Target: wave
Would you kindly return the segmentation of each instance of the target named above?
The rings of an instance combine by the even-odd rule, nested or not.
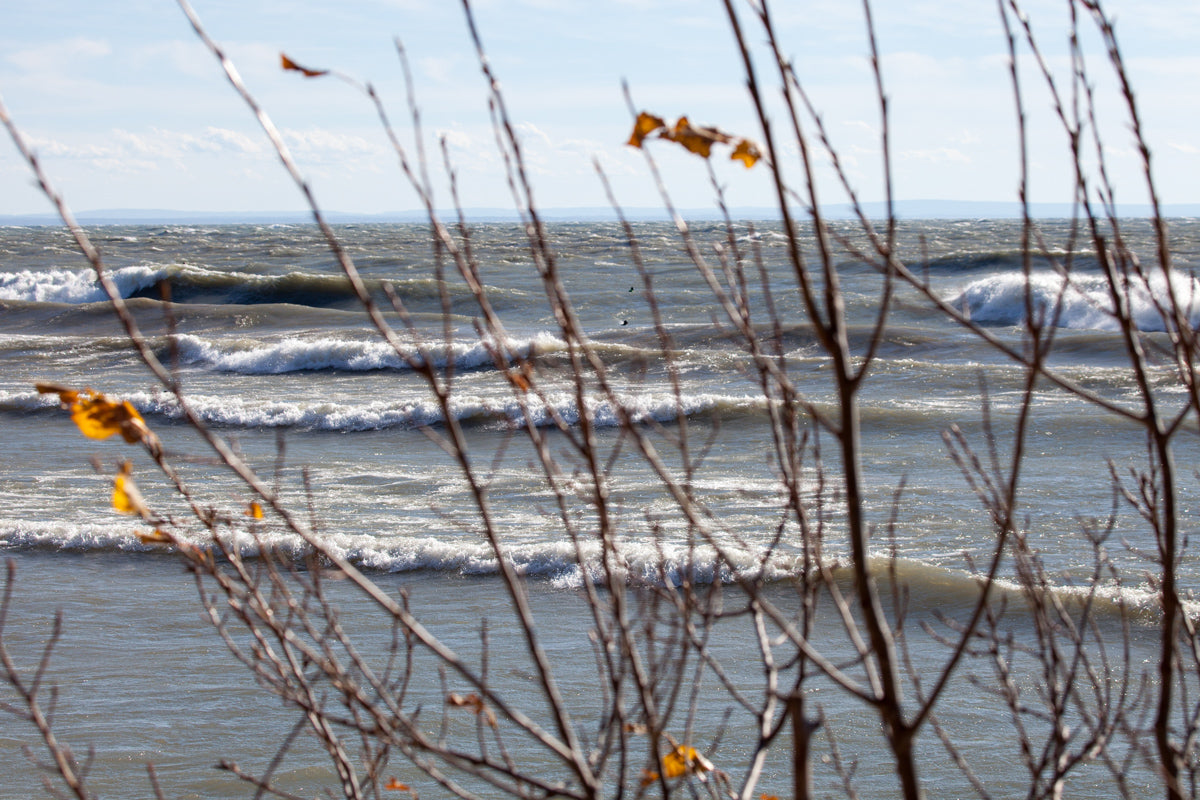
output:
[[[43,271],[26,270],[0,273],[0,300],[26,302],[71,304],[78,305],[106,301],[107,297],[91,270],[75,270],[54,269]],[[122,297],[130,297],[158,284],[166,274],[166,269],[147,266],[135,266],[113,270],[110,274]]]
[[[325,399],[302,401],[192,394],[187,403],[206,424],[223,427],[252,428],[289,428],[314,432],[358,432],[400,428],[415,428],[445,424],[447,415],[434,399],[377,400],[359,403],[348,403]],[[757,396],[702,393],[687,395],[678,400],[669,392],[621,395],[618,405],[598,396],[585,401],[585,409],[597,427],[619,427],[624,412],[637,424],[674,422],[681,418],[710,412],[723,414],[757,413],[766,402]],[[574,426],[580,422],[580,408],[571,392],[548,393],[545,397],[527,396],[525,405],[510,395],[482,396],[465,394],[452,398],[448,413],[463,423],[548,427],[561,423]],[[184,414],[175,398],[136,391],[121,398],[132,403],[143,416],[179,420]],[[27,412],[57,408],[56,400],[30,392],[0,393],[0,410]]]
[[[219,371],[250,375],[266,375],[318,370],[368,371],[389,369],[404,370],[423,362],[420,348],[413,346],[399,352],[387,342],[326,336],[311,339],[293,338],[267,343],[257,340],[208,340],[192,335],[179,335],[176,340],[179,355],[184,363],[204,366]],[[455,341],[449,347],[435,342],[426,347],[434,367],[443,368],[452,363],[458,368],[476,368],[495,364],[496,342],[487,339],[473,342]],[[540,334],[530,338],[508,340],[504,346],[510,362],[543,353],[558,351],[566,346],[551,334]]]
[[[1021,273],[1027,257],[1026,252],[1018,247],[1003,249],[952,253],[909,263],[909,268],[917,275],[927,273],[952,275],[957,273],[980,272]],[[1065,250],[1052,250],[1028,254],[1028,258],[1035,267],[1048,268],[1052,261],[1062,262],[1071,257],[1076,270],[1094,268],[1097,264],[1094,254],[1086,252],[1069,252]]]
[[[321,547],[365,570],[378,573],[433,572],[480,576],[498,575],[500,567],[494,552],[484,539],[465,540],[460,536],[380,536],[365,534],[323,533]],[[699,583],[730,582],[737,573],[759,572],[761,553],[732,551],[734,563],[715,567],[711,548],[696,548],[683,544],[629,541],[623,544],[613,573],[632,583],[692,580]],[[83,552],[166,552],[162,545],[145,543],[138,535],[149,532],[125,522],[73,524],[60,522],[2,521],[0,525],[0,547]],[[588,542],[577,548],[568,540],[536,543],[518,543],[505,547],[506,558],[523,575],[548,581],[565,589],[581,586],[586,572],[590,580],[605,583],[600,544]],[[228,529],[222,533],[223,542],[244,557],[255,557],[268,548],[301,557],[309,548],[298,536],[261,525],[256,531]],[[769,581],[784,581],[794,574],[797,563],[785,555],[767,566],[762,576]],[[178,533],[182,541],[198,547],[211,547],[211,540],[206,533]]]
[[[358,299],[346,278],[340,274],[300,272],[272,275],[222,271],[187,265],[141,265],[116,268],[108,272],[122,298],[162,299],[166,290],[172,302],[249,305],[278,303],[322,308],[357,305]],[[108,300],[91,270],[52,269],[35,271],[28,270],[0,273],[0,300],[81,305]],[[388,282],[403,300],[436,300],[443,287],[432,276]],[[384,280],[367,280],[368,289],[382,301]],[[451,284],[448,289],[457,300],[469,296],[465,288]]]
[[[963,309],[975,322],[987,325],[1010,326],[1023,325],[1026,319],[1027,293],[1035,314],[1044,315],[1050,324],[1065,328],[1113,331],[1118,329],[1107,282],[1102,276],[1072,275],[1068,278],[1052,271],[1031,274],[1027,282],[1023,275],[1010,273],[997,274],[971,282],[951,303]],[[1183,310],[1188,324],[1193,328],[1200,327],[1200,280],[1190,275],[1173,274],[1169,280],[1156,275],[1147,283],[1134,283],[1125,293],[1133,319],[1140,330],[1150,332],[1168,331],[1171,325],[1159,308],[1170,308],[1170,295],[1174,295]]]
[[[510,544],[504,556],[520,575],[567,590],[580,588],[587,580],[604,586],[609,575],[628,584],[679,585],[685,581],[696,585],[727,584],[749,579],[772,591],[788,591],[803,569],[801,557],[778,549],[769,555],[760,547],[725,547],[726,561],[717,561],[713,547],[630,537],[621,542],[606,571],[599,543],[584,542],[578,547],[565,540]],[[483,577],[499,575],[499,561],[487,541],[454,535],[383,536],[367,534],[322,533],[322,548],[370,573],[442,573]],[[0,522],[0,548],[79,552],[169,553],[168,547],[143,542],[136,527],[124,521],[80,524],[10,520]],[[870,565],[880,579],[904,585],[908,611],[948,613],[969,610],[978,601],[981,577],[965,570],[911,558],[873,556]],[[1094,614],[1154,625],[1161,606],[1152,586],[1108,583],[1098,586],[1060,584],[1047,587],[1057,600],[1069,606],[1090,601]],[[223,543],[244,557],[254,558],[267,549],[299,557],[310,549],[298,536],[260,524],[255,531],[225,529]],[[1002,578],[994,582],[991,600],[1018,609],[1027,597],[1014,580]],[[835,566],[829,573],[846,594],[853,577],[848,566]],[[211,547],[207,533],[178,533],[182,540],[196,547]],[[1200,601],[1184,600],[1185,614],[1200,621]]]

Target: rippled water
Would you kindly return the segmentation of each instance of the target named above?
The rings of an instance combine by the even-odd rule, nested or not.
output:
[[[547,488],[530,465],[520,427],[591,415],[607,448],[619,441],[618,415],[599,395],[580,408],[567,382],[567,356],[519,228],[481,225],[472,237],[483,283],[507,330],[508,364],[495,363],[496,342],[477,335],[472,295],[460,278],[439,274],[426,228],[414,225],[342,226],[339,234],[378,298],[394,290],[414,324],[401,351],[380,344],[314,227],[287,226],[107,227],[94,231],[111,273],[162,359],[174,367],[199,415],[237,444],[298,508],[309,504],[331,546],[394,590],[409,588],[435,628],[469,648],[480,617],[505,617],[493,553],[471,524],[471,504],[454,463],[425,435],[446,421],[414,366],[454,367],[455,414],[482,463],[490,463],[490,496],[511,557],[531,579],[549,630],[588,625],[574,592],[590,565],[565,540]],[[94,472],[92,455],[108,470],[127,451],[119,443],[83,441],[53,399],[36,393],[35,380],[89,387],[132,402],[175,453],[208,455],[179,419],[179,410],[131,354],[88,269],[61,230],[5,227],[0,234],[0,424],[10,457],[0,464],[0,545],[18,565],[17,640],[36,640],[58,606],[68,621],[56,675],[71,703],[62,720],[73,740],[96,743],[102,796],[135,797],[118,776],[154,760],[173,797],[231,797],[231,779],[206,771],[221,756],[262,764],[291,718],[262,697],[200,620],[191,583],[171,557],[140,541],[134,524],[109,509],[110,479]],[[730,551],[749,565],[772,545],[781,484],[772,467],[765,405],[742,350],[713,322],[722,314],[668,225],[639,225],[640,248],[674,357],[664,361],[644,287],[618,225],[580,222],[551,228],[563,277],[585,328],[635,419],[668,435],[682,420],[710,450],[692,482]],[[989,522],[944,451],[941,433],[955,424],[974,437],[981,432],[980,381],[986,383],[990,420],[1003,431],[1020,399],[1020,374],[999,355],[938,315],[913,290],[901,290],[862,400],[865,464],[872,520],[886,526],[903,482],[891,536],[879,549],[899,555],[915,607],[952,613],[972,597],[965,555],[987,557]],[[1132,426],[1049,389],[1036,405],[1022,503],[1030,533],[1054,573],[1087,572],[1092,557],[1079,520],[1112,512],[1109,458],[1120,470],[1140,463],[1141,444]],[[901,230],[902,257],[936,289],[1005,341],[1016,342],[1025,307],[1018,223],[983,220],[911,223]],[[1052,362],[1061,373],[1120,404],[1137,400],[1092,258],[1075,258],[1078,277],[1064,299]],[[622,453],[612,488],[623,509],[621,548],[632,572],[653,579],[663,557],[669,570],[689,563],[688,533],[636,458]],[[833,397],[828,372],[793,286],[782,236],[764,223],[739,229],[735,245],[758,252],[771,282],[787,367],[804,397],[819,405]],[[880,293],[878,275],[847,256],[840,272],[856,348],[865,343]],[[1151,603],[1139,548],[1151,542],[1130,511],[1119,509],[1114,525],[1132,549],[1114,548],[1128,580],[1112,593],[1137,606]],[[1189,299],[1198,285],[1188,272],[1200,263],[1200,222],[1177,221],[1172,226],[1177,295]],[[233,478],[196,459],[184,471],[206,498],[226,505],[250,499]],[[528,361],[549,389],[525,414],[501,368]],[[1032,264],[1035,294],[1048,308],[1061,283],[1046,263]],[[171,504],[170,492],[141,460],[134,469],[151,504]],[[796,567],[786,540],[769,563],[768,577],[783,586]],[[3,763],[34,782],[12,732],[1,737]],[[1155,335],[1154,291],[1133,299],[1139,320]],[[328,774],[301,764],[290,778],[299,791]],[[1045,223],[1047,240],[1065,249],[1071,233],[1065,223]],[[1180,392],[1169,369],[1151,373],[1163,397]],[[1196,525],[1195,486],[1185,488],[1185,524]],[[787,768],[773,763],[767,781],[784,794]],[[1190,559],[1183,564],[1185,588],[1197,586],[1200,568]],[[986,739],[987,714],[964,702],[957,713],[980,715],[978,733]],[[722,229],[700,228],[699,241],[729,243]],[[1150,230],[1132,221],[1125,232],[1138,247]],[[1010,778],[999,764],[981,768],[997,786]],[[755,317],[765,321],[766,299],[751,292]],[[573,672],[567,660],[565,681],[586,683],[587,669]],[[1182,440],[1181,461],[1197,456],[1194,440]],[[287,536],[267,529],[263,535],[286,547]],[[947,787],[962,779],[945,767]]]

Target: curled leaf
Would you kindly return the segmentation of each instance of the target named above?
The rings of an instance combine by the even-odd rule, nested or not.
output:
[[[728,143],[733,138],[712,127],[693,126],[686,116],[678,119],[674,128],[668,132],[664,132],[661,136],[679,144],[689,151],[707,159],[711,154],[711,148],[714,143]]]
[[[57,394],[61,404],[71,412],[72,419],[84,435],[90,438],[102,440],[119,433],[126,442],[131,444],[150,440],[152,435],[138,411],[127,401],[110,401],[102,394],[88,388],[78,391],[55,384],[39,383],[35,385],[40,394]]]
[[[132,465],[129,460],[123,461],[115,478],[112,496],[112,506],[118,512],[128,514],[136,514],[145,518],[149,517],[150,513],[136,484],[131,477]]]
[[[517,389],[522,392],[529,392],[532,388],[533,368],[529,362],[525,361],[518,366],[506,371],[505,375],[511,384]]]
[[[507,377],[514,387],[523,392],[527,392],[531,389],[531,385],[528,379],[520,372],[515,370],[507,373]]]
[[[489,726],[493,728],[497,727],[496,718],[491,709],[487,707],[481,696],[475,693],[464,695],[452,693],[446,699],[446,704],[457,707],[468,708],[478,716],[483,716]]]
[[[690,774],[702,775],[713,770],[714,766],[710,761],[690,746],[679,745],[670,752],[663,756],[663,773],[669,779],[675,778]]]
[[[710,158],[714,144],[726,144],[734,146],[730,159],[740,161],[748,168],[754,166],[762,157],[762,152],[757,144],[748,139],[731,135],[715,127],[695,125],[685,116],[679,117],[673,126],[668,126],[663,119],[642,110],[636,119],[632,134],[627,144],[641,149],[646,139],[653,137],[675,142],[691,152],[705,158]]]
[[[747,169],[753,167],[761,157],[761,153],[756,144],[747,139],[743,139],[738,142],[731,154],[731,160],[741,160]]]
[[[298,64],[285,54],[281,53],[281,65],[284,70],[293,71],[297,71],[309,78],[319,77],[328,74],[329,70],[318,70],[305,67]]]
[[[172,537],[158,528],[149,533],[138,532],[136,535],[140,542],[144,544],[169,544],[173,543]]]
[[[636,119],[632,134],[627,144],[639,148],[641,148],[646,137],[652,133],[661,129],[665,129],[666,125],[665,121],[661,118],[644,111],[641,111]]]

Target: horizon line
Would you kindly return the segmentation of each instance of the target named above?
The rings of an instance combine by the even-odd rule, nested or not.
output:
[[[184,224],[240,224],[271,223],[292,224],[313,223],[313,212],[307,209],[218,211],[151,208],[118,208],[81,211],[74,214],[77,221],[86,225]],[[903,219],[998,219],[1023,217],[1020,201],[978,201],[917,199],[896,201],[892,204],[895,215]],[[322,215],[333,224],[374,223],[416,223],[429,221],[425,210],[397,210],[378,212],[323,210]],[[570,222],[617,221],[617,209],[599,206],[545,206],[537,210],[545,221]],[[0,213],[0,226],[45,226],[62,224],[62,218],[52,211],[31,213]],[[1068,218],[1080,214],[1078,204],[1055,202],[1034,202],[1027,205],[1030,217],[1043,219]],[[472,207],[461,209],[467,220],[477,222],[516,221],[520,219],[519,211],[505,207]],[[777,220],[782,217],[777,206],[740,206],[728,208],[729,216],[736,220]],[[671,221],[670,213],[660,207],[622,207],[619,213],[630,221]],[[1200,217],[1200,203],[1171,203],[1161,205],[1163,217]],[[678,209],[679,216],[689,220],[704,221],[722,220],[725,216],[719,208]],[[1148,202],[1117,206],[1119,218],[1153,217],[1153,208]],[[822,216],[828,219],[856,218],[857,213],[849,203],[836,203],[822,207]],[[884,201],[862,202],[859,207],[869,218],[886,218],[888,204]],[[446,220],[458,218],[458,209],[436,209],[434,213]],[[805,209],[795,208],[796,216],[806,218],[810,215]]]

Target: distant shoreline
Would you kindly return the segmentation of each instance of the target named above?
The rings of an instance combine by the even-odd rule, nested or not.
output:
[[[189,211],[158,209],[112,209],[77,212],[76,219],[84,225],[271,224],[300,224],[313,222],[308,211]],[[913,200],[896,202],[896,216],[906,220],[1016,219],[1021,217],[1021,207],[1017,202]],[[370,213],[327,211],[327,221],[336,224],[419,223],[428,220],[424,211],[405,211]],[[584,222],[613,221],[618,218],[612,208],[596,207],[539,209],[541,218],[550,222]],[[49,226],[62,224],[57,215],[48,212],[35,214],[0,214],[0,226]],[[517,221],[519,217],[515,210],[499,208],[474,208],[463,211],[468,221],[478,223]],[[1030,205],[1030,216],[1039,219],[1069,218],[1075,209],[1068,203],[1035,203]],[[770,207],[736,207],[730,209],[731,217],[740,220],[776,220],[781,218],[778,209]],[[661,208],[624,208],[621,213],[631,221],[667,221],[671,218]],[[1164,216],[1168,218],[1200,218],[1200,203],[1165,205]],[[715,208],[680,209],[681,216],[688,220],[703,221],[721,219],[721,213]],[[1130,204],[1118,206],[1121,218],[1144,218],[1152,216],[1149,204]],[[846,219],[855,217],[848,205],[838,204],[823,208],[826,219]],[[886,205],[881,202],[863,203],[863,209],[871,219],[886,217]],[[438,213],[446,221],[457,220],[457,211],[443,210]],[[797,219],[808,216],[796,208]]]

